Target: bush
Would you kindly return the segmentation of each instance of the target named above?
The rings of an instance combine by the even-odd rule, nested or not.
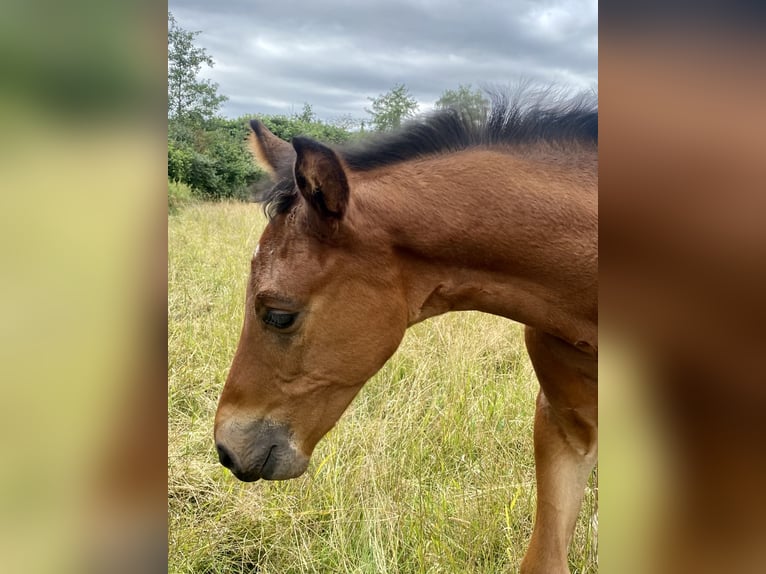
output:
[[[169,214],[176,214],[183,207],[193,201],[192,189],[187,184],[168,180],[168,210]]]
[[[233,120],[216,118],[205,121],[171,119],[168,128],[168,180],[188,185],[198,197],[215,200],[229,198],[244,200],[250,199],[250,186],[265,175],[255,164],[246,143],[249,132],[249,116]],[[343,143],[353,135],[343,127],[327,124],[315,118],[309,106],[304,106],[304,111],[301,115],[285,116],[268,116],[260,118],[274,134],[289,142],[295,135],[303,135],[328,143]]]
[[[326,143],[342,143],[349,140],[351,133],[344,128],[324,123],[318,120],[311,119],[309,120],[296,116],[289,117],[282,115],[275,115],[273,116],[264,116],[259,118],[272,133],[284,140],[289,141],[295,136],[306,136],[320,141]]]
[[[168,180],[174,182],[187,182],[189,175],[194,154],[192,150],[187,148],[179,147],[172,141],[168,141]]]
[[[192,188],[197,195],[209,199],[235,198],[240,199],[249,199],[248,187],[263,174],[254,164],[245,144],[248,129],[246,123],[238,120],[228,120],[217,118],[195,126],[171,124],[170,137],[168,143],[168,178],[172,181],[185,183]]]

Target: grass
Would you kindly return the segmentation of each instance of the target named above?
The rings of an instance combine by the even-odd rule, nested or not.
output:
[[[522,328],[509,320],[478,313],[454,313],[432,319],[409,330],[398,352],[362,390],[338,424],[318,445],[306,474],[287,482],[240,483],[217,462],[211,437],[215,408],[240,332],[249,259],[265,223],[258,205],[230,203],[191,203],[169,219],[169,440],[168,451],[169,571],[176,573],[470,573],[516,572],[530,536],[535,505],[532,424],[537,383],[524,350]],[[574,573],[597,572],[596,474],[588,487],[570,555],[570,567]]]
[[[187,184],[168,180],[168,210],[169,214],[174,215],[178,213],[183,207],[194,201],[192,189]]]

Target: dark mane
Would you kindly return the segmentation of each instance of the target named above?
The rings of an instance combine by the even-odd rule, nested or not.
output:
[[[532,98],[493,93],[491,97],[492,107],[481,122],[455,109],[446,109],[422,116],[409,122],[396,132],[376,135],[349,147],[334,147],[337,153],[351,170],[367,171],[430,155],[451,153],[475,147],[510,146],[541,143],[565,145],[576,144],[598,146],[598,109],[596,96],[582,96],[564,101],[554,99],[545,94]],[[288,211],[297,198],[291,169],[278,174],[276,186],[256,192],[255,200],[264,203],[265,212],[271,217]]]
[[[473,147],[505,146],[538,143],[549,143],[566,144],[575,142],[598,145],[598,116],[597,105],[593,98],[580,97],[573,100],[546,105],[539,100],[529,104],[502,94],[492,94],[492,108],[483,121],[477,122],[470,116],[453,109],[442,110],[422,117],[407,124],[400,131],[379,136],[353,147],[337,150],[347,166],[353,170],[366,171],[425,156],[454,152]]]

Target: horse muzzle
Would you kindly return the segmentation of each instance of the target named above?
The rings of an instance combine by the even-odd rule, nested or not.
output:
[[[266,480],[284,480],[299,476],[307,469],[309,458],[297,449],[292,440],[292,433],[286,424],[268,420],[260,420],[244,422],[233,419],[221,423],[216,429],[215,436],[216,448],[221,464],[232,472],[237,479],[247,482],[251,482],[262,478]]]

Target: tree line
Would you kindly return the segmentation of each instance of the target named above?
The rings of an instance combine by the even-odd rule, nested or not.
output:
[[[331,122],[323,121],[317,117],[310,104],[305,103],[301,111],[290,115],[248,115],[235,119],[222,118],[218,113],[221,106],[228,98],[220,93],[218,84],[199,77],[203,66],[213,67],[214,62],[204,49],[195,45],[195,38],[201,33],[185,30],[179,26],[172,13],[168,11],[168,179],[185,184],[198,196],[211,199],[230,198],[248,199],[250,186],[264,175],[254,164],[246,144],[249,120],[257,116],[276,136],[289,141],[294,135],[305,135],[328,143],[342,143],[365,136],[370,133],[397,129],[407,119],[415,116],[420,106],[404,84],[398,84],[386,93],[370,99],[371,105],[366,111],[370,116],[367,121],[346,116]],[[457,89],[445,91],[435,105],[436,109],[456,108],[478,120],[486,114],[489,104],[481,92],[461,84]]]

